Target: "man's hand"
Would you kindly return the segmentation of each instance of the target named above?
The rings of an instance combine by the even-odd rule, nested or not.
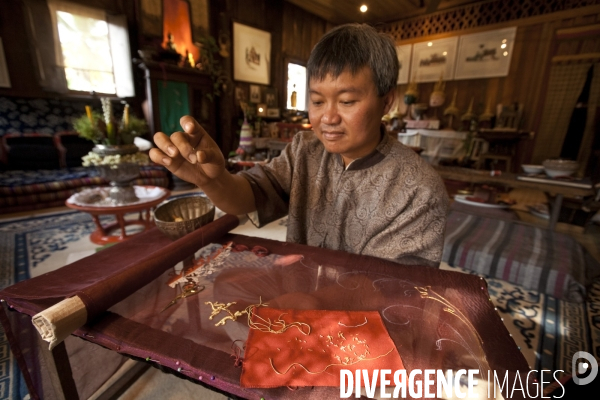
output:
[[[160,131],[154,135],[154,141],[158,148],[150,149],[150,158],[156,163],[164,166],[171,172],[180,178],[201,187],[218,179],[226,171],[224,158],[218,146],[192,116],[184,116],[179,120],[184,132],[175,132],[169,137]]]

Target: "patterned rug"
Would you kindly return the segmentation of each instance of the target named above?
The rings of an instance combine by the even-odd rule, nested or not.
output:
[[[566,374],[571,374],[571,358],[574,353],[581,350],[587,351],[600,360],[600,280],[596,282],[590,291],[588,300],[583,303],[570,303],[494,278],[486,278],[491,298],[510,333],[533,369],[564,370]],[[95,227],[90,215],[81,212],[67,211],[24,218],[0,220],[0,286],[5,287],[19,281],[43,274],[92,254],[102,248],[90,242],[89,237]],[[27,393],[3,333],[0,337],[0,399],[22,399]],[[285,241],[286,218],[270,224],[259,230],[247,220],[232,232],[241,234]],[[467,273],[474,273],[443,263],[441,268]],[[111,216],[102,221],[108,223]]]

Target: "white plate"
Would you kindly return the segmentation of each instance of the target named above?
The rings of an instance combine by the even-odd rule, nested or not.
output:
[[[509,207],[509,205],[503,204],[496,204],[482,203],[474,201],[467,200],[467,197],[473,197],[469,195],[460,195],[456,194],[454,198],[457,202],[469,205],[481,207],[486,208],[501,209],[505,209]]]

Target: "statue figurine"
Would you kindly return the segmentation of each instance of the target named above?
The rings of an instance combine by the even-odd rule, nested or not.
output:
[[[418,97],[417,84],[413,77],[413,80],[409,84],[405,93],[404,98],[404,102],[407,106],[407,111],[405,120],[412,120],[411,113],[411,105],[416,103]]]
[[[448,117],[448,126],[450,129],[454,129],[454,120],[458,117],[460,112],[456,105],[457,91],[455,90],[451,104],[444,110],[443,116]]]
[[[491,110],[491,100],[488,100],[484,113],[480,115],[479,120],[479,128],[482,129],[490,129],[492,126],[492,120],[495,116],[495,115]]]
[[[474,97],[472,97],[469,106],[468,110],[461,117],[461,121],[463,130],[468,131],[474,131],[474,122],[476,125],[477,117],[473,111],[473,107]]]
[[[434,108],[435,113],[434,119],[438,120],[437,115],[437,108],[442,106],[445,100],[445,92],[444,94],[445,87],[445,83],[443,80],[443,74],[441,74],[438,82],[434,86],[434,90],[431,94],[429,103],[430,107]]]
[[[292,109],[296,109],[297,105],[297,93],[295,89],[295,85],[296,86],[294,83],[293,88],[294,90],[292,91],[290,100]]]
[[[170,31],[167,35],[167,38],[166,49],[169,50],[176,52],[177,52],[176,44],[174,42],[174,37],[172,33]]]

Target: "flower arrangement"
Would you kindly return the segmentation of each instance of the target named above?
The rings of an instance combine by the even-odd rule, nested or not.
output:
[[[103,156],[92,151],[86,155],[82,157],[82,166],[86,167],[89,166],[96,166],[105,165],[114,166],[118,164],[125,163],[133,163],[137,164],[144,165],[149,163],[149,158],[145,153],[137,152],[132,154],[128,154],[120,155],[121,154]]]
[[[101,98],[102,108],[102,113],[92,110],[90,106],[86,106],[86,114],[74,120],[73,125],[79,136],[92,141],[97,145],[94,149],[82,158],[82,166],[97,166],[108,165],[112,167],[122,163],[149,164],[149,158],[146,154],[139,152],[133,144],[135,137],[142,135],[148,131],[146,123],[143,119],[130,115],[129,105],[125,104],[122,119],[118,122],[114,119],[112,105],[109,98]],[[105,147],[114,147],[114,151],[106,151]]]
[[[118,124],[113,115],[113,109],[109,98],[101,98],[102,106],[102,113],[92,110],[90,106],[86,106],[86,115],[83,115],[73,121],[74,128],[79,134],[82,137],[92,141],[97,144],[114,145],[133,144],[135,137],[145,134],[148,130],[146,123],[143,119],[130,115],[129,104],[125,104],[123,115],[121,120]]]

